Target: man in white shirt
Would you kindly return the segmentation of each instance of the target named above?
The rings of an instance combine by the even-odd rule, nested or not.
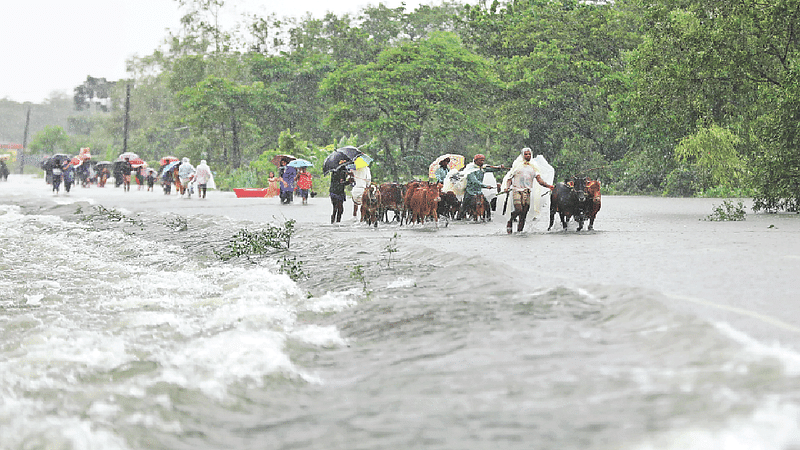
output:
[[[522,159],[520,163],[515,163],[510,172],[506,188],[510,190],[508,195],[512,195],[514,209],[507,224],[507,233],[512,234],[512,225],[515,219],[519,217],[518,232],[523,231],[527,215],[530,208],[531,200],[531,195],[534,180],[542,186],[552,190],[554,187],[543,180],[531,161],[532,157],[532,152],[530,148],[524,148],[522,151]]]

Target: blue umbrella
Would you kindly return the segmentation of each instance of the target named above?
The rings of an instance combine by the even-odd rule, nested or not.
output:
[[[309,161],[302,159],[296,159],[289,162],[288,165],[289,166],[298,168],[303,167],[310,167],[314,165]]]
[[[163,167],[162,166],[161,173],[164,173],[170,170],[182,161],[178,160],[177,161],[173,161]]]

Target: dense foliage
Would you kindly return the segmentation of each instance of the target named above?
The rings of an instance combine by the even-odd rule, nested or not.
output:
[[[510,163],[522,147],[530,147],[553,163],[560,177],[583,173],[602,179],[613,192],[682,195],[737,191],[753,194],[756,209],[800,211],[800,45],[800,0],[618,0],[613,2],[566,0],[514,0],[468,5],[446,2],[415,9],[367,7],[355,15],[293,18],[247,16],[234,29],[222,29],[217,18],[226,6],[223,0],[180,0],[185,13],[180,29],[172,32],[161,49],[129,62],[131,79],[113,83],[91,77],[75,91],[76,108],[86,108],[91,93],[100,90],[112,98],[110,112],[78,117],[68,134],[111,155],[121,150],[125,86],[132,86],[128,148],[151,162],[167,154],[205,159],[230,183],[263,184],[271,155],[290,153],[320,162],[326,152],[345,142],[361,147],[375,158],[372,171],[383,181],[423,176],[429,163],[441,153],[486,154],[490,163]],[[34,140],[42,149],[66,144],[49,128]]]

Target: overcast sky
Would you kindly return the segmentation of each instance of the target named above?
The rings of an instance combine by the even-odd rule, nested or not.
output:
[[[126,77],[125,60],[133,55],[145,56],[151,54],[162,42],[167,35],[167,29],[179,30],[180,11],[176,0],[82,0],[64,1],[42,0],[14,0],[3,2],[0,47],[0,97],[16,101],[40,103],[55,91],[61,91],[71,97],[74,88],[84,82],[87,76],[102,77],[112,81]],[[234,18],[245,12],[267,14],[273,12],[280,16],[302,17],[307,12],[320,19],[328,10],[337,14],[356,13],[365,6],[381,3],[391,8],[401,6],[401,0],[227,0],[224,8]],[[413,10],[420,4],[439,4],[431,1],[405,0],[407,10]]]

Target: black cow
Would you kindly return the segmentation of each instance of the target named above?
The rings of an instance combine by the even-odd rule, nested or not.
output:
[[[404,204],[405,186],[397,183],[384,183],[379,186],[381,203],[379,209],[380,216],[384,222],[389,222],[388,215],[388,211],[393,211],[394,215],[392,221],[402,221],[402,216],[404,208]]]
[[[440,217],[444,217],[448,219],[455,219],[461,205],[461,203],[458,199],[455,193],[451,192],[443,192],[441,195],[441,199],[438,205],[437,212]]]
[[[578,226],[577,231],[581,231],[588,210],[586,206],[591,204],[591,201],[586,194],[586,178],[579,177],[575,177],[570,181],[557,183],[551,194],[550,215],[550,219],[548,231],[552,228],[556,212],[558,212],[564,230],[566,230],[568,221],[574,216]]]

